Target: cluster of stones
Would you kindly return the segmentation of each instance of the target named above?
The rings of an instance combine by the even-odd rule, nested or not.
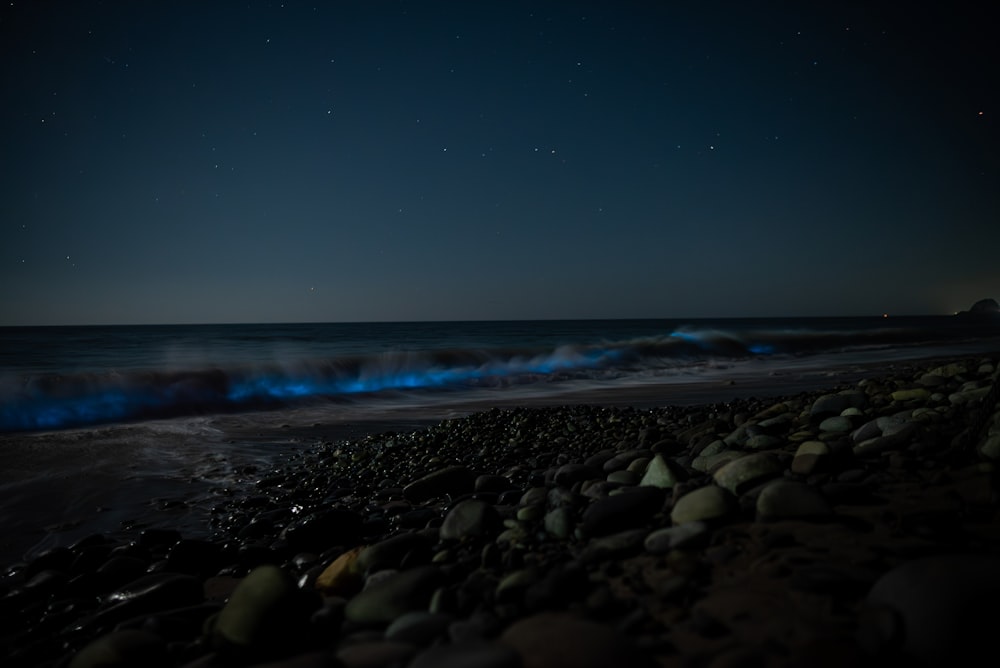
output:
[[[290,458],[285,467],[253,475],[214,511],[217,540],[185,539],[175,532],[148,530],[126,544],[97,535],[8,569],[0,604],[6,665],[128,666],[239,666],[438,667],[830,665],[902,662],[898,665],[959,664],[987,651],[1000,618],[996,606],[979,604],[1000,594],[997,468],[1000,412],[989,414],[987,433],[969,435],[998,376],[993,360],[962,360],[933,367],[897,369],[892,377],[864,380],[852,387],[773,400],[745,400],[705,407],[644,410],[589,407],[493,410],[409,434],[386,434],[348,443],[324,444]]]

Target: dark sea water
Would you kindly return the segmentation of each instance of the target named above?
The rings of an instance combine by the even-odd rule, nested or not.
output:
[[[0,328],[0,563],[93,533],[164,523],[195,534],[203,530],[213,496],[245,479],[247,470],[265,470],[273,458],[315,442],[413,426],[491,406],[579,402],[653,404],[723,398],[745,386],[774,393],[806,377],[819,384],[829,368],[1000,351],[1000,325],[954,317],[571,321]]]

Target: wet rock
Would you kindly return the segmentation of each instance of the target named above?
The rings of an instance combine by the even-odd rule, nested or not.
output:
[[[450,466],[430,473],[410,483],[403,488],[403,493],[406,499],[415,503],[422,502],[438,496],[456,496],[474,492],[476,475],[464,466]]]
[[[596,500],[587,507],[582,516],[581,528],[588,536],[596,536],[639,526],[645,523],[662,508],[665,497],[663,490],[655,487],[640,487],[629,489],[621,493]]]
[[[385,631],[385,638],[389,640],[408,643],[422,647],[430,645],[440,638],[446,638],[449,626],[455,619],[453,615],[419,610],[402,614],[393,621]]]
[[[363,519],[358,513],[344,509],[335,508],[306,515],[289,523],[281,533],[280,538],[284,539],[293,553],[309,551],[320,553],[334,546],[356,543],[362,536]]]
[[[758,495],[756,505],[757,519],[764,521],[786,519],[825,518],[832,514],[832,508],[819,490],[812,486],[801,483],[788,481],[776,481],[766,486]]]
[[[131,630],[116,631],[98,638],[87,645],[75,655],[69,664],[69,668],[130,668],[136,666],[148,666],[152,668],[171,666],[168,656],[166,643],[157,635],[142,630]]]
[[[560,507],[548,512],[544,517],[544,529],[551,535],[560,539],[567,539],[572,535],[575,527],[575,513],[569,507]]]
[[[579,559],[582,564],[590,564],[605,560],[627,556],[638,552],[643,548],[644,540],[649,532],[644,529],[633,529],[590,540],[580,554]]]
[[[343,668],[387,668],[395,666],[405,666],[419,649],[413,645],[408,643],[392,641],[371,641],[350,644],[338,649],[336,657]]]
[[[469,499],[458,503],[446,516],[440,528],[440,537],[442,541],[478,538],[491,535],[499,529],[501,522],[500,517],[495,508],[491,505],[481,501]]]
[[[554,477],[554,482],[558,485],[568,487],[572,487],[575,483],[597,478],[603,478],[604,474],[601,470],[582,463],[572,463],[563,465],[556,470]]]
[[[419,610],[427,610],[433,592],[443,581],[442,571],[436,566],[429,565],[390,574],[386,577],[368,585],[349,601],[345,609],[345,618],[350,621],[369,624],[388,624],[404,613]]]
[[[853,424],[850,418],[840,415],[830,417],[825,419],[820,423],[819,428],[821,431],[833,433],[844,433],[848,432],[853,428]]]
[[[357,567],[362,573],[366,573],[374,569],[399,568],[407,555],[423,551],[429,551],[433,541],[424,534],[417,531],[411,531],[394,536],[364,548],[358,555]]]
[[[229,600],[220,612],[212,629],[213,645],[225,653],[244,656],[251,652],[266,654],[276,653],[282,646],[293,646],[303,634],[312,611],[308,606],[306,597],[299,595],[299,591],[288,574],[276,566],[266,565],[253,570],[236,587]]]
[[[827,443],[820,441],[805,441],[799,445],[791,463],[791,468],[792,472],[800,475],[809,475],[821,469],[830,456],[830,448]]]
[[[676,525],[694,521],[706,521],[717,520],[727,516],[735,510],[735,501],[733,496],[726,490],[715,485],[708,485],[692,491],[679,498],[674,504],[671,514],[671,520]]]
[[[767,453],[757,453],[741,457],[726,464],[715,471],[713,478],[716,484],[734,494],[738,495],[765,480],[781,475],[783,468],[777,458]]]
[[[810,417],[816,420],[821,420],[826,417],[839,415],[846,409],[852,407],[864,410],[868,402],[867,396],[863,391],[849,390],[840,393],[824,395],[815,400],[810,409]]]
[[[685,480],[687,476],[682,467],[658,454],[650,460],[640,481],[638,486],[647,486],[670,489],[680,481]]]
[[[647,535],[644,541],[644,546],[647,551],[656,554],[661,554],[669,552],[674,549],[682,549],[686,547],[696,547],[705,542],[710,534],[708,525],[701,521],[688,521],[673,527],[659,529]]]

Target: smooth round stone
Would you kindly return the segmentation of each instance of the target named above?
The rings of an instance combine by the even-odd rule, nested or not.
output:
[[[644,540],[649,532],[645,529],[635,529],[593,539],[588,543],[579,556],[580,563],[589,564],[614,558],[618,558],[639,552],[643,546]]]
[[[728,450],[706,457],[697,457],[691,462],[691,467],[697,471],[704,473],[708,473],[713,471],[730,462],[745,456],[742,452],[735,450]]]
[[[510,646],[495,642],[475,641],[452,644],[438,645],[421,652],[406,668],[522,668],[523,664],[520,655]]]
[[[641,476],[639,474],[629,470],[620,470],[607,474],[607,482],[620,485],[634,486],[641,480]]]
[[[641,476],[645,471],[651,460],[649,457],[638,457],[630,463],[626,470],[637,474]]]
[[[230,646],[243,649],[267,646],[282,640],[292,620],[297,589],[289,575],[275,565],[264,565],[253,570],[237,585],[225,607],[219,613],[213,632],[217,644],[225,647]]]
[[[829,415],[839,415],[847,408],[852,407],[862,409],[866,407],[868,402],[867,396],[863,391],[855,390],[848,390],[840,393],[824,395],[816,399],[810,409],[810,415],[814,419]]]
[[[544,529],[551,535],[560,539],[567,539],[572,535],[575,527],[575,515],[571,508],[565,507],[560,507],[548,512],[544,518]]]
[[[652,532],[644,539],[644,547],[649,553],[660,554],[666,553],[672,550],[697,545],[709,535],[709,527],[705,522],[697,521],[689,521],[674,527],[663,528]]]
[[[1000,594],[1000,559],[982,555],[950,555],[929,557],[904,563],[882,576],[870,590],[867,601],[872,604],[888,606],[902,617],[902,649],[925,665],[984,665],[981,658],[995,655],[996,630],[1000,627],[1000,609],[996,604]]]
[[[554,476],[554,480],[557,485],[568,487],[572,486],[576,483],[591,479],[599,478],[603,478],[603,472],[596,467],[592,467],[582,463],[571,463],[559,467],[556,471]]]
[[[851,430],[853,426],[850,418],[842,416],[835,416],[824,419],[820,424],[819,427],[821,431],[836,433],[845,433]]]
[[[683,471],[678,465],[671,460],[667,460],[661,455],[657,454],[649,462],[639,483],[639,486],[644,486],[655,487],[663,489],[672,489],[677,483],[685,478]]]
[[[546,487],[539,486],[537,487],[533,487],[524,492],[520,500],[520,505],[533,505],[541,503],[544,504],[547,499],[548,491]]]
[[[787,481],[777,481],[765,487],[758,496],[756,505],[757,517],[761,520],[799,519],[829,517],[832,513],[832,508],[820,491],[813,487],[803,483]]]
[[[441,541],[470,539],[486,536],[500,529],[501,521],[499,515],[493,506],[481,501],[468,499],[456,505],[446,516],[440,528],[439,534]]]
[[[913,389],[908,389],[893,391],[890,396],[893,400],[899,402],[904,402],[918,400],[925,400],[930,397],[931,392],[923,388],[917,388]]]
[[[428,474],[410,483],[403,488],[404,497],[411,502],[418,503],[435,497],[448,495],[455,496],[470,493],[474,491],[476,475],[464,466],[449,466]]]
[[[327,595],[334,596],[350,596],[360,590],[363,584],[363,571],[358,564],[360,555],[364,548],[358,547],[344,553],[323,570],[317,577],[315,584],[316,589]]]
[[[781,475],[783,469],[779,461],[773,455],[766,453],[754,453],[729,462],[715,471],[713,478],[716,484],[734,494],[738,495],[755,485],[764,480]]]
[[[792,472],[800,475],[809,475],[815,472],[823,462],[827,460],[830,454],[830,449],[827,443],[820,441],[805,441],[799,445],[793,458],[791,464],[791,468]]]
[[[636,488],[626,488],[622,493],[595,500],[587,507],[582,516],[581,527],[585,534],[592,536],[605,535],[613,532],[636,527],[645,523],[662,508],[665,496],[663,490],[653,487],[638,487]]]
[[[708,485],[694,490],[683,496],[675,502],[671,514],[671,520],[676,525],[694,521],[706,521],[718,519],[729,515],[734,509],[734,499],[728,491],[716,485]]]
[[[481,492],[492,492],[499,493],[510,489],[512,485],[509,479],[500,475],[489,475],[485,474],[477,477],[474,483],[474,491],[478,493]]]
[[[545,505],[540,503],[522,507],[517,510],[516,517],[519,521],[528,522],[539,520],[545,515]]]
[[[760,450],[773,449],[781,446],[784,442],[783,440],[773,436],[765,434],[758,434],[758,435],[750,437],[746,442],[744,447],[751,450]]]
[[[980,447],[980,453],[985,457],[991,460],[1000,460],[1000,433],[989,436]]]
[[[432,540],[420,532],[408,532],[397,535],[364,548],[358,555],[357,567],[360,572],[365,573],[374,567],[387,568],[399,568],[404,557],[416,550],[428,550],[432,544]]]
[[[416,654],[418,648],[411,643],[388,641],[357,642],[338,649],[336,656],[343,668],[369,668],[407,665],[407,661]]]
[[[391,622],[404,613],[416,610],[427,610],[433,592],[443,582],[443,575],[439,568],[431,564],[405,571],[392,573],[376,582],[370,584],[352,598],[345,608],[345,618],[353,622],[374,624]]]
[[[608,668],[614,666],[628,666],[634,668],[650,668],[655,665],[651,658],[640,650],[612,627],[576,618],[567,614],[555,613],[543,613],[517,621],[505,630],[500,638],[500,642],[513,648],[520,654],[523,668]]]
[[[148,666],[152,668],[164,667],[172,664],[168,658],[166,643],[158,636],[145,631],[128,629],[116,631],[100,637],[88,644],[75,655],[69,664],[69,668],[125,668],[135,666]]]
[[[389,625],[384,634],[387,640],[410,643],[419,646],[425,646],[429,645],[439,638],[446,636],[448,627],[454,620],[453,616],[449,614],[424,611],[412,611],[399,616]]]
[[[359,514],[347,509],[334,508],[307,515],[293,521],[285,527],[280,536],[287,541],[291,549],[296,552],[313,551],[319,553],[334,546],[355,543],[361,536],[363,519]]]

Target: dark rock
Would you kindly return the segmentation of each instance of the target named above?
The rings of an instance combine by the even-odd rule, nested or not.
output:
[[[595,501],[588,506],[582,515],[581,529],[589,536],[605,535],[610,533],[643,525],[662,509],[665,501],[665,491],[657,487],[637,487]]]
[[[482,641],[434,646],[421,653],[409,664],[407,668],[521,668],[523,664],[520,655],[512,647],[499,643]]]
[[[519,620],[506,629],[499,641],[513,648],[521,655],[523,668],[647,668],[655,665],[652,659],[611,627],[579,619],[567,614],[545,613]]]
[[[166,649],[166,643],[158,636],[145,631],[135,630],[120,630],[100,637],[88,644],[73,657],[69,664],[69,668],[129,668],[137,666],[148,666],[152,668],[171,666]]]
[[[349,601],[345,609],[345,618],[350,621],[366,624],[388,624],[404,613],[416,610],[427,610],[431,597],[435,589],[443,583],[443,574],[438,567],[428,565],[392,574],[376,582],[369,584]]]
[[[290,550],[294,552],[310,551],[322,552],[334,546],[356,543],[361,538],[363,519],[358,513],[344,509],[336,508],[310,514],[296,520],[285,527],[280,537],[287,541]]]
[[[430,473],[410,483],[403,488],[403,493],[407,500],[417,503],[439,496],[457,496],[474,492],[476,475],[464,466],[451,466]]]
[[[453,540],[461,540],[488,536],[499,530],[501,523],[501,518],[494,507],[484,502],[470,499],[461,502],[449,511],[440,528],[440,537],[442,541]]]

